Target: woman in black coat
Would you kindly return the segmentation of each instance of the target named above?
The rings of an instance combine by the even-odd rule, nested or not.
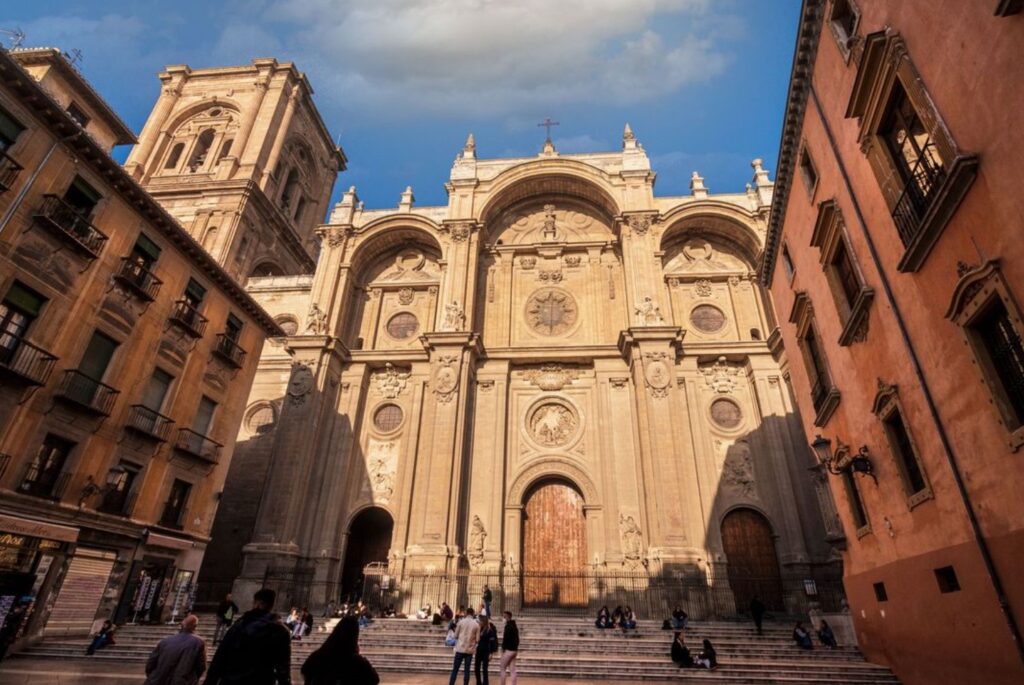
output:
[[[676,633],[671,648],[671,659],[681,668],[694,666],[694,661],[690,652],[685,643],[684,635],[682,631]]]
[[[380,681],[378,674],[367,660],[358,654],[358,640],[359,628],[358,619],[354,616],[347,616],[342,619],[323,645],[311,654],[303,665],[301,671],[307,685],[336,685],[340,683],[347,685],[377,685]]]

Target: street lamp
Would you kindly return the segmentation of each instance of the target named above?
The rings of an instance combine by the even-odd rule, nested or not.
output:
[[[83,507],[86,500],[98,494],[105,496],[118,487],[122,477],[127,471],[121,464],[117,464],[108,471],[105,484],[101,486],[96,484],[91,474],[87,476],[87,480],[80,493],[79,504],[79,508]]]
[[[845,473],[859,473],[871,477],[877,486],[877,481],[870,458],[870,454],[866,445],[862,445],[857,452],[851,455],[849,446],[837,439],[837,449],[833,455],[831,448],[831,441],[819,434],[811,444],[813,450],[819,462],[831,475],[841,475]]]

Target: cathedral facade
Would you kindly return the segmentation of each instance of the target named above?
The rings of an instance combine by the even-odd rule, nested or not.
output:
[[[316,273],[251,278],[247,289],[290,335],[267,341],[199,582],[210,600],[232,587],[241,596],[270,583],[292,601],[317,606],[361,588],[365,565],[378,561],[392,586],[411,574],[493,573],[495,578],[628,573],[679,578],[726,574],[741,605],[756,593],[780,609],[799,605],[786,579],[811,579],[836,564],[827,537],[842,537],[827,489],[822,489],[795,409],[770,299],[753,275],[762,251],[773,186],[759,159],[745,193],[712,195],[695,172],[689,197],[656,197],[650,160],[627,125],[620,152],[561,155],[550,142],[533,158],[478,160],[472,136],[452,165],[446,206],[418,207],[409,188],[396,209],[367,211],[351,188],[317,231],[322,243]],[[527,591],[523,604],[553,606],[580,602],[543,582]],[[406,609],[440,598],[405,594]]]

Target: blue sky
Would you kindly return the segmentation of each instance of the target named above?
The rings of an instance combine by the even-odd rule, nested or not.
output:
[[[739,192],[751,178],[750,159],[762,156],[773,175],[800,0],[245,0],[146,2],[135,0],[7,0],[0,9],[0,28],[21,28],[29,46],[45,45],[82,50],[81,70],[136,132],[140,130],[158,93],[157,73],[168,63],[197,67],[243,63],[265,55],[293,61],[310,77],[318,106],[332,134],[340,139],[350,161],[334,192],[355,184],[368,209],[395,206],[404,187],[412,184],[418,205],[447,203],[443,184],[468,132],[474,133],[481,158],[536,155],[545,134],[536,124],[548,116],[562,123],[551,134],[561,153],[620,149],[622,126],[628,120],[658,171],[657,195],[687,194],[691,172],[698,169],[712,192]]]

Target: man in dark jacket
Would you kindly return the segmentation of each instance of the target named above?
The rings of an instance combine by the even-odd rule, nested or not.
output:
[[[218,606],[216,613],[217,622],[213,638],[212,645],[217,645],[225,631],[231,626],[239,612],[239,607],[233,601],[231,593],[228,593],[223,601]]]
[[[752,615],[758,635],[763,635],[762,624],[766,609],[765,605],[762,603],[758,597],[751,598],[750,607],[751,615]]]
[[[254,595],[254,608],[244,614],[228,631],[215,654],[205,681],[206,685],[291,685],[290,670],[291,645],[289,632],[272,611],[276,596],[275,591],[263,588]]]
[[[500,684],[505,685],[506,670],[510,676],[512,685],[516,685],[517,679],[516,659],[519,648],[520,638],[517,623],[513,620],[511,611],[503,611],[504,625],[502,644],[502,651],[499,664]]]

